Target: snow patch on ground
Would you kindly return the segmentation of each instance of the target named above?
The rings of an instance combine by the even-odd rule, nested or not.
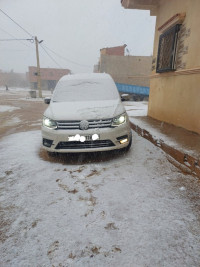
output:
[[[22,121],[17,117],[13,117],[11,118],[8,120],[7,120],[1,124],[1,127],[8,126],[14,126]]]
[[[81,266],[129,266],[134,267],[155,266],[176,267],[199,266],[200,258],[199,250],[200,240],[200,230],[195,215],[186,199],[182,198],[179,188],[175,189],[171,185],[171,180],[175,180],[181,174],[167,161],[164,153],[147,141],[133,134],[133,146],[129,153],[117,156],[112,156],[106,160],[82,163],[79,157],[73,163],[70,156],[64,162],[58,163],[45,161],[39,157],[39,153],[41,145],[41,131],[33,131],[14,134],[3,139],[0,144],[0,168],[1,172],[0,181],[2,193],[0,193],[2,230],[0,247],[1,253],[0,266]]]
[[[39,122],[38,122],[30,124],[30,126],[41,126],[42,124],[42,120]]]
[[[12,112],[12,111],[20,109],[19,107],[10,106],[6,105],[0,105],[0,112]]]
[[[123,102],[126,110],[128,114],[130,117],[132,116],[136,117],[134,116],[147,116],[148,106],[148,102],[144,101],[142,102],[126,101],[127,102]]]
[[[9,87],[7,91],[5,87],[0,87],[0,92],[2,92],[6,94],[13,93],[14,92],[18,93],[21,92],[25,92],[29,90],[30,90],[30,89],[26,87],[26,88],[13,87]]]
[[[19,100],[27,101],[36,102],[43,102],[44,101],[43,98],[32,98],[28,96],[25,98],[19,98]]]
[[[30,91],[33,89],[27,88],[10,88],[6,92],[5,87],[0,87],[0,95],[13,96],[20,96],[22,97],[18,99],[20,100],[29,101],[43,101],[43,98],[31,98],[30,95]],[[42,92],[42,96],[45,97],[51,97],[52,95],[51,91],[47,90],[43,90]],[[36,94],[38,95],[37,91],[36,89]],[[14,99],[9,99],[12,100],[16,100]]]

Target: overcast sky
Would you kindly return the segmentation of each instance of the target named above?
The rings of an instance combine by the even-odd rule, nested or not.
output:
[[[150,17],[149,11],[135,10],[127,10],[122,7],[120,0],[0,0],[0,8],[28,32],[27,34],[0,11],[0,39],[11,39],[15,38],[22,39],[30,38],[29,32],[33,36],[37,36],[39,40],[44,40],[42,45],[52,58],[49,57],[43,49],[39,46],[40,54],[40,67],[46,67],[59,68],[59,67],[71,69],[73,73],[84,72],[93,72],[93,67],[98,61],[101,48],[121,45],[126,44],[131,55],[151,56],[153,49],[153,44],[155,24],[155,17]],[[28,41],[0,41],[0,69],[4,71],[27,72],[29,66],[36,66],[36,61],[35,44]]]

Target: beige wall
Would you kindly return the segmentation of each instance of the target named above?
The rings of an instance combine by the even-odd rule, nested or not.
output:
[[[117,56],[105,55],[101,55],[100,62],[100,72],[103,72],[108,73],[112,76],[115,81],[115,82],[122,83],[137,85],[144,86],[149,86],[149,76],[151,72],[152,57],[146,56]]]
[[[160,0],[157,12],[157,17],[155,35],[153,58],[156,61],[160,31],[159,33],[158,28],[173,16],[178,13],[186,12],[186,16],[182,26],[182,48],[177,51],[180,63],[177,67],[177,71],[168,73],[156,74],[154,69],[150,82],[150,93],[148,115],[159,120],[167,122],[182,127],[200,134],[200,56],[200,36],[199,32],[200,28],[200,18],[199,14],[200,8],[200,0]]]

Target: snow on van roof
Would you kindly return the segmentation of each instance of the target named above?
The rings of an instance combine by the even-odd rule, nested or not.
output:
[[[119,99],[119,94],[116,86],[113,80],[110,75],[103,73],[93,73],[89,74],[79,74],[67,75],[60,79],[56,87],[52,98],[53,102],[64,102],[68,101],[70,102],[81,101],[110,100]]]
[[[60,80],[60,81],[71,80],[82,80],[89,79],[87,80],[102,79],[112,79],[112,78],[109,74],[105,73],[83,73],[79,74],[72,74],[63,76]]]

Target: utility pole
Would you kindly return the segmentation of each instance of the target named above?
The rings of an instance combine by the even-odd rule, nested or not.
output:
[[[36,50],[37,66],[37,86],[39,98],[42,98],[41,82],[40,66],[39,57],[38,43],[40,43],[43,41],[38,42],[38,40],[36,36],[35,38]]]

